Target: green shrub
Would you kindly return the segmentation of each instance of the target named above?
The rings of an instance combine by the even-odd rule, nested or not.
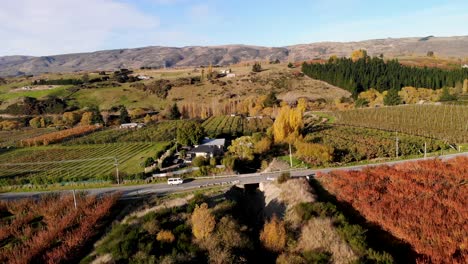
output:
[[[366,101],[368,100],[361,98],[357,98],[359,99],[356,99],[355,103],[355,107],[358,108],[368,107],[369,105],[369,101]]]
[[[372,249],[368,249],[367,251],[366,258],[366,263],[371,263],[386,264],[390,264],[394,263],[394,261],[392,257],[389,253],[385,252],[378,252]]]
[[[192,213],[196,205],[201,204],[205,202],[207,198],[201,193],[196,193],[194,197],[188,202],[187,207],[187,213]]]
[[[195,167],[201,167],[206,165],[208,160],[203,157],[199,156],[200,157],[195,157],[192,161],[192,165]]]
[[[136,253],[138,242],[140,236],[138,227],[134,226],[124,225],[118,225],[112,229],[112,230],[105,240],[97,250],[99,253],[103,254],[110,253],[115,261],[125,259],[129,259],[132,255]]]
[[[304,253],[303,251],[303,256],[307,263],[324,264],[331,263],[332,254],[330,252],[314,251],[305,251]]]
[[[287,181],[291,178],[290,172],[283,172],[277,179],[278,183],[282,184],[283,183]]]
[[[358,225],[343,224],[345,225],[339,227],[338,229],[338,233],[345,239],[352,248],[354,250],[357,252],[365,252],[367,247],[365,232],[367,231],[360,226]]]
[[[209,159],[209,164],[211,167],[215,167],[217,165],[217,161],[216,158],[213,157]]]
[[[334,205],[328,202],[326,203],[318,202],[314,202],[316,203],[301,203],[297,205],[296,205],[294,209],[296,213],[302,220],[306,221],[312,218],[313,217],[332,217],[337,219],[338,221],[340,218],[340,213],[339,213]]]

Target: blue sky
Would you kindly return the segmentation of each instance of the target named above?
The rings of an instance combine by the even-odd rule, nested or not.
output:
[[[156,45],[170,46],[242,44],[269,46],[280,46],[325,41],[353,41],[378,38],[420,36],[434,35],[441,36],[468,35],[468,0],[447,1],[433,0],[418,1],[407,0],[381,1],[359,0],[322,0],[256,1],[236,0],[232,1],[204,0],[22,0],[0,0],[0,35],[4,36],[0,42],[0,55],[48,55],[109,49],[139,47]]]

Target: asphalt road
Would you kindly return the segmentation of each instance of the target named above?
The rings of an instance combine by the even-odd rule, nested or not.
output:
[[[170,193],[202,188],[217,186],[223,186],[238,185],[260,183],[279,176],[283,172],[272,172],[270,173],[261,173],[243,174],[230,177],[214,177],[210,179],[196,180],[191,181],[178,185],[169,185],[164,183],[139,185],[135,186],[117,186],[102,188],[79,190],[81,191],[85,191],[93,195],[102,195],[108,193],[121,192],[123,198],[129,198],[142,195],[157,194],[162,195]],[[372,164],[333,168],[315,169],[293,170],[290,172],[292,177],[302,177],[319,172],[326,173],[334,171],[347,170],[360,170],[366,167],[385,165],[394,165],[400,163],[424,160],[424,158],[420,158],[416,159],[395,161]],[[17,199],[37,197],[43,194],[52,192],[10,192],[8,193],[0,193],[0,199],[7,200],[13,200]],[[468,152],[463,153],[440,156],[438,158],[445,160],[459,156],[468,156]],[[54,191],[57,192],[71,192],[69,191]]]

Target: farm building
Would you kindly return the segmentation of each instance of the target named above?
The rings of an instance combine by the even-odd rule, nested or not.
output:
[[[226,140],[222,138],[223,139],[211,139],[205,138],[202,142],[202,144],[197,146],[188,152],[188,154],[191,158],[198,157],[205,157],[205,158],[222,156],[224,153],[225,144]]]
[[[140,80],[147,80],[152,79],[152,77],[144,75],[139,75],[136,77]]]
[[[122,129],[130,129],[141,128],[145,126],[145,124],[143,123],[123,123],[125,124],[121,124],[120,127]]]
[[[468,69],[468,64],[465,64],[461,67],[467,69]]]

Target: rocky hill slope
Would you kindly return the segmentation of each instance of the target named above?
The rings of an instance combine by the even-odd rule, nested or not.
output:
[[[155,46],[140,48],[99,51],[95,52],[36,57],[26,56],[12,56],[0,57],[0,76],[12,76],[26,74],[34,74],[48,72],[69,72],[99,70],[111,70],[121,68],[157,67],[173,67],[196,66],[212,64],[217,65],[226,65],[245,61],[262,60],[300,61],[318,58],[327,58],[332,55],[343,56],[348,56],[353,50],[362,48],[367,50],[370,55],[378,55],[383,54],[387,57],[392,57],[416,55],[424,55],[429,51],[433,51],[437,56],[446,57],[468,57],[468,36],[452,37],[431,37],[420,38],[379,39],[356,42],[325,42],[297,45],[285,47],[264,47],[241,45],[211,46],[207,47],[196,46],[179,48]]]

